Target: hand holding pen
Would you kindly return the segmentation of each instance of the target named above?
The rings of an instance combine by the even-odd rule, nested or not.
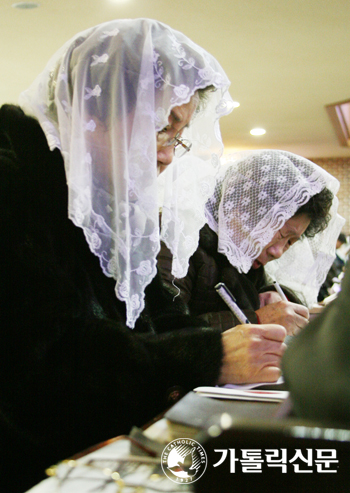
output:
[[[309,312],[307,308],[300,304],[289,302],[286,296],[278,282],[274,281],[273,283],[276,290],[277,291],[262,293],[261,295],[261,303],[260,307],[256,312],[261,324],[270,323],[275,323],[283,326],[286,328],[288,335],[294,335],[307,325],[309,318]],[[282,299],[281,301],[276,301],[276,300],[268,302],[268,294],[273,295],[272,298],[277,298],[277,292]],[[264,304],[262,300],[267,300]]]
[[[280,360],[286,347],[284,341],[286,335],[286,331],[283,327],[276,325],[267,325],[251,324],[245,315],[236,303],[236,299],[224,283],[219,283],[214,287],[241,324],[227,330],[222,333],[223,353],[223,363],[218,384],[236,383],[239,384],[245,383],[268,382],[273,382],[277,380],[281,374],[280,367]]]
[[[229,290],[224,283],[220,283],[215,286],[216,290],[221,297],[240,322],[243,324],[248,324],[250,323],[246,316],[245,315],[238,306],[235,298]]]

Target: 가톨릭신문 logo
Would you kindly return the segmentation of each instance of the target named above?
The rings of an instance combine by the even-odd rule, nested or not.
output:
[[[163,450],[161,458],[161,464],[164,474],[172,481],[176,483],[192,483],[198,480],[205,472],[207,465],[207,458],[205,450],[199,443],[194,440],[186,438],[179,438],[169,443]]]

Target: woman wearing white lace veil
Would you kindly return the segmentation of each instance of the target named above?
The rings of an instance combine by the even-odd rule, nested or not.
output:
[[[21,95],[20,104],[24,110],[38,119],[46,135],[50,148],[59,148],[64,158],[69,195],[68,213],[74,224],[82,228],[92,252],[99,257],[101,267],[106,276],[116,278],[116,296],[127,304],[127,324],[132,328],[144,307],[144,290],[156,274],[156,256],[159,249],[159,207],[157,185],[157,161],[160,172],[171,161],[174,143],[183,148],[176,138],[182,136],[189,140],[192,147],[185,164],[201,170],[201,176],[195,175],[196,180],[209,184],[209,189],[198,195],[197,207],[201,212],[199,219],[187,235],[170,233],[185,223],[177,209],[178,197],[174,196],[171,180],[167,182],[163,196],[172,199],[171,209],[163,214],[162,235],[181,265],[186,266],[198,240],[198,231],[204,223],[203,207],[212,190],[212,179],[217,169],[222,147],[218,119],[232,110],[231,98],[227,92],[229,82],[223,70],[213,57],[182,34],[157,21],[145,19],[110,21],[79,33],[56,53],[30,88]],[[209,86],[213,88],[204,105],[198,104],[198,93]],[[184,107],[186,115],[177,114],[174,108]]]
[[[0,491],[24,491],[42,478],[45,468],[92,445],[130,431],[133,426],[142,426],[164,410],[182,395],[199,386],[233,381],[230,337],[189,315],[187,307],[164,288],[156,269],[156,257],[160,244],[158,172],[172,162],[174,147],[185,150],[188,156],[180,159],[162,183],[163,199],[162,235],[176,255],[175,272],[185,273],[190,254],[196,247],[199,228],[205,223],[204,204],[213,190],[222,146],[217,119],[230,110],[231,102],[227,89],[229,82],[215,59],[183,35],[156,21],[138,19],[112,21],[78,34],[56,54],[36,81],[21,97],[21,106],[3,105],[0,110],[0,228],[6,241],[0,242],[0,310],[2,321],[0,355],[2,370],[0,374],[0,437],[4,452],[0,465]],[[280,372],[278,361],[283,351],[284,328],[266,326],[264,330],[277,334],[279,341],[269,347],[268,361],[263,361],[264,380],[275,381]],[[195,182],[192,215],[182,206],[183,190],[173,187],[183,175],[182,160]]]
[[[218,235],[218,251],[225,254],[229,261],[239,272],[246,273],[252,268],[256,269],[267,264],[266,270],[274,279],[295,291],[309,308],[316,302],[319,289],[335,257],[335,243],[344,221],[337,213],[338,201],[336,194],[339,188],[339,181],[314,163],[302,157],[285,151],[269,150],[261,150],[230,156],[222,167],[215,193],[207,205],[208,224]],[[303,234],[285,236],[282,229],[291,218],[300,217],[304,213],[312,220],[300,228]],[[320,199],[318,206],[313,205],[311,199],[322,192],[326,194]],[[277,251],[269,249],[270,245],[279,241]],[[323,192],[327,188],[334,196]]]
[[[307,324],[309,317],[308,309],[317,299],[317,294],[335,254],[335,242],[344,220],[337,215],[338,200],[335,195],[339,186],[338,181],[321,168],[306,159],[288,152],[272,150],[261,150],[234,154],[227,157],[220,171],[214,193],[206,205],[208,224],[201,229],[198,248],[190,259],[188,273],[183,279],[175,279],[171,268],[172,254],[164,244],[157,259],[165,282],[178,288],[181,298],[188,304],[192,314],[202,318],[213,327],[217,327],[224,331],[240,323],[216,293],[215,286],[220,282],[224,282],[251,323],[276,323],[285,327],[289,335],[293,335]],[[282,284],[286,292],[287,300],[282,300],[272,284],[273,278]],[[244,338],[244,346],[249,345],[248,338]]]

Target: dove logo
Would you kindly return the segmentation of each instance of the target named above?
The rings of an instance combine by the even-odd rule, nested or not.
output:
[[[207,458],[205,450],[199,443],[194,440],[185,438],[179,438],[169,443],[163,450],[161,458],[161,464],[164,474],[172,481],[176,483],[192,483],[198,480],[205,472],[207,465]]]

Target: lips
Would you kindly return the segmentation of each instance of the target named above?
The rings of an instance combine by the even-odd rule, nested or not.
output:
[[[253,269],[257,269],[261,267],[266,265],[266,263],[270,260],[264,261],[263,262],[257,259],[253,262],[252,267]]]
[[[257,260],[255,260],[252,265],[253,270],[254,269],[257,269],[263,264]]]

